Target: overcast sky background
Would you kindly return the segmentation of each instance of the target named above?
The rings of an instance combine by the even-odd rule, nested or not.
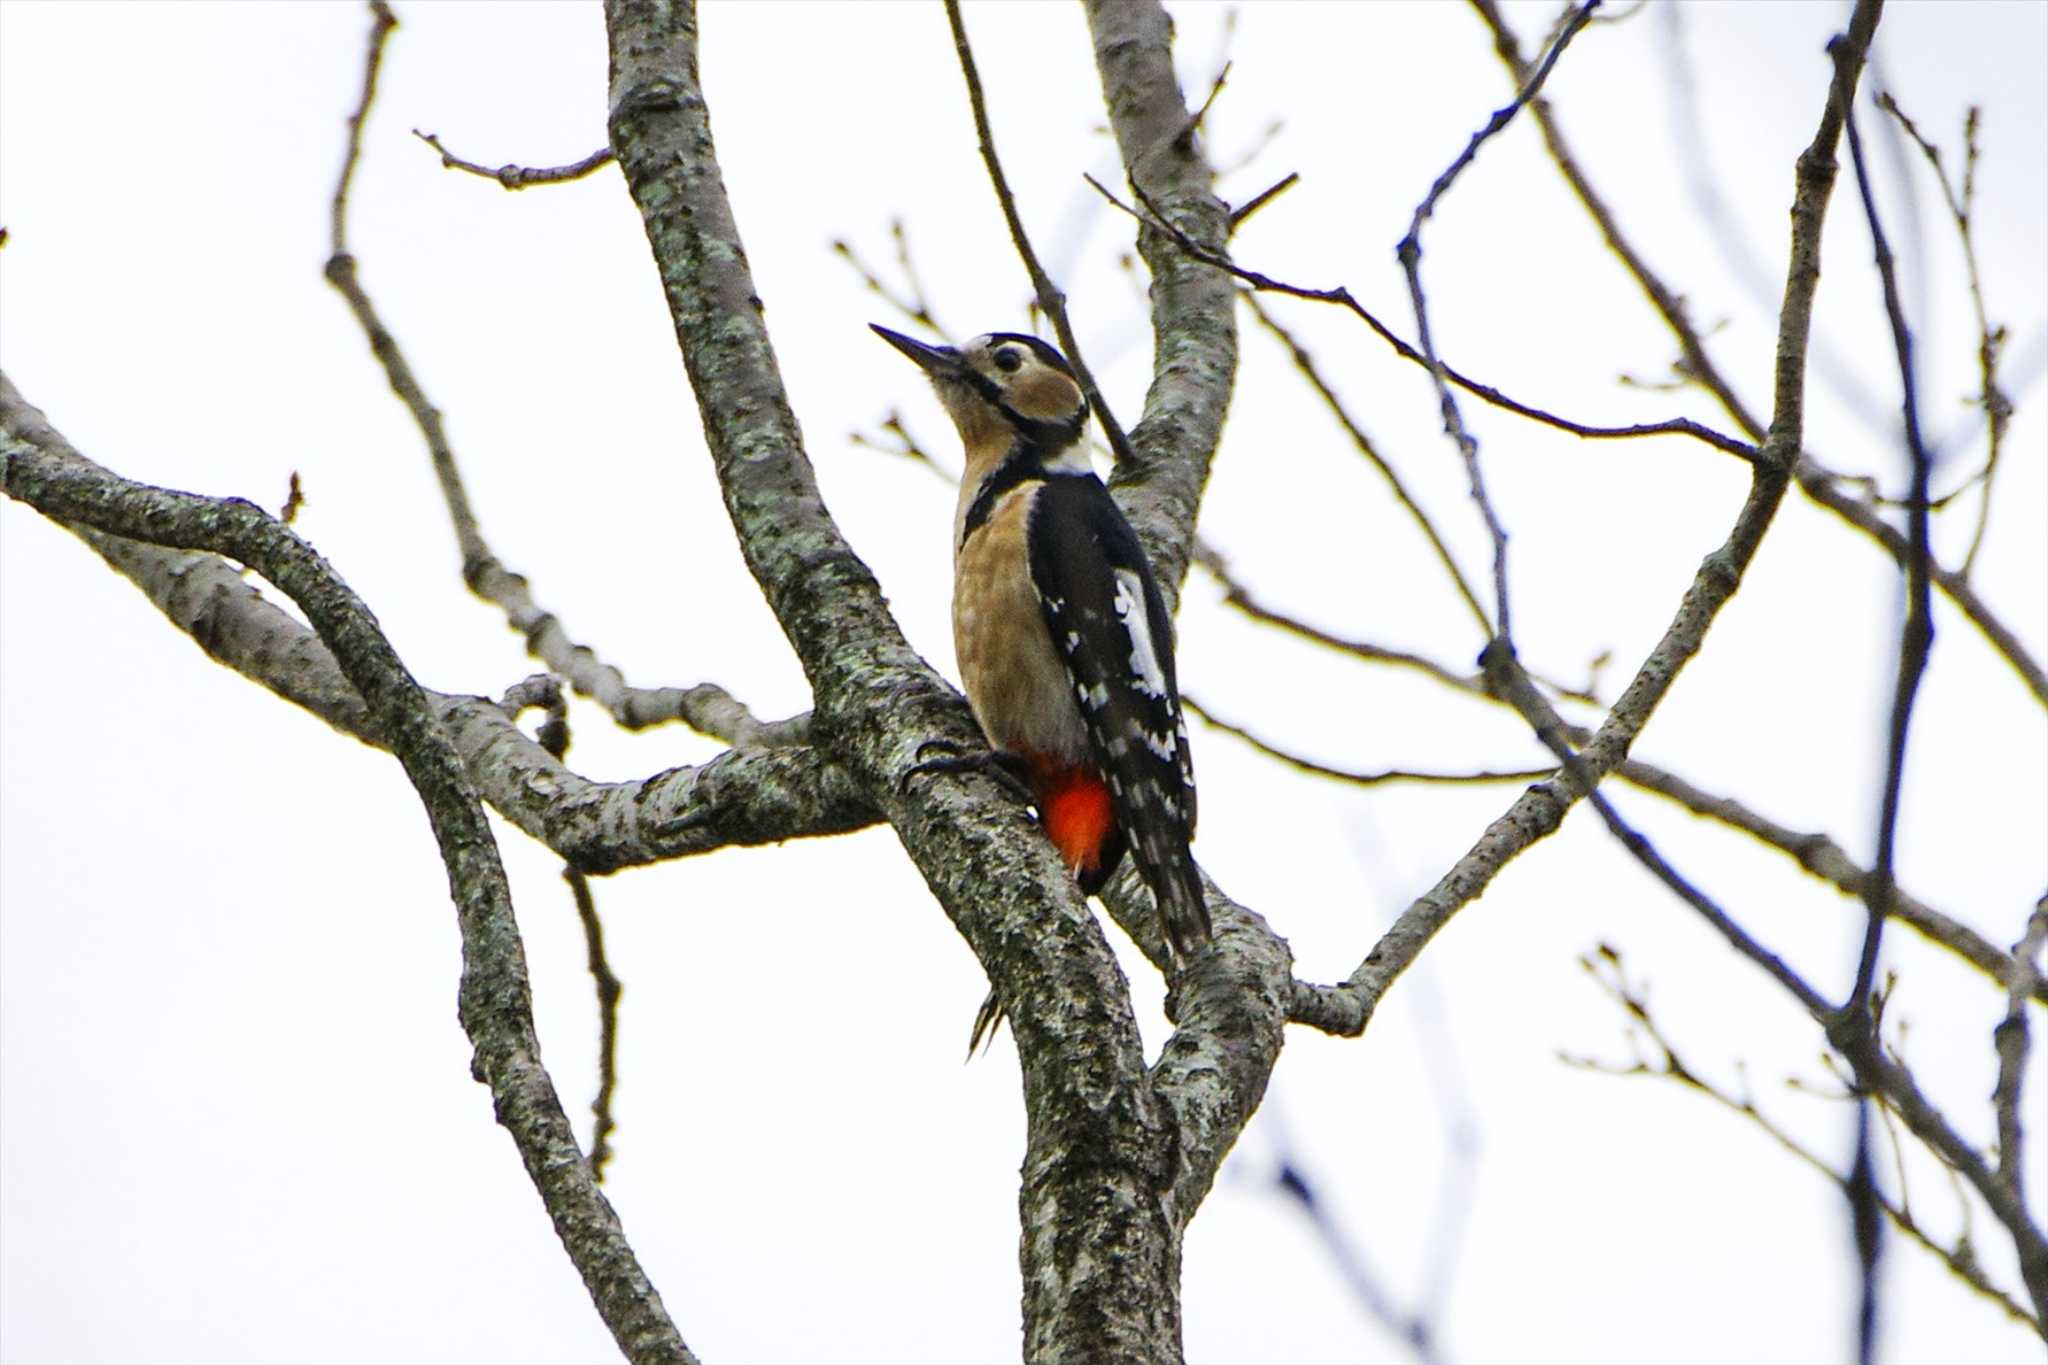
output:
[[[0,1350],[5,1361],[562,1361],[613,1352],[479,1086],[454,1014],[459,942],[428,828],[398,766],[211,663],[76,540],[12,502],[0,518]],[[1294,1160],[1404,1310],[1431,1305],[1448,1360],[1836,1361],[1848,1354],[1854,1289],[1840,1196],[1756,1129],[1667,1083],[1569,1069],[1560,1051],[1626,1061],[1622,1017],[1576,963],[1611,942],[1689,1060],[1846,1165],[1849,1109],[1786,1089],[1825,1081],[1817,1030],[1579,813],[1459,916],[1353,1042],[1293,1031],[1266,1101],[1187,1237],[1186,1346],[1195,1361],[1401,1359],[1274,1179]],[[353,583],[427,686],[495,694],[534,669],[494,611],[469,598],[421,444],[319,267],[368,21],[356,4],[7,4],[0,18],[0,364],[84,453],[130,477],[278,506],[296,470],[308,497],[298,528]],[[959,1064],[983,977],[886,829],[626,873],[596,886],[625,995],[611,1200],[690,1345],[710,1361],[999,1361],[1017,1353],[1016,1174],[1025,1134],[1012,1045]],[[801,674],[734,550],[637,216],[616,173],[519,194],[442,170],[411,127],[487,164],[571,162],[604,142],[605,36],[594,4],[401,5],[353,204],[361,274],[447,420],[487,537],[579,637],[647,686],[717,680],[769,718],[807,705]],[[1024,327],[1026,289],[980,167],[945,20],[937,5],[743,4],[704,9],[704,75],[726,180],[825,498],[921,650],[949,675],[948,489],[924,470],[853,446],[891,409],[948,458],[953,438],[918,375],[864,327],[900,323],[829,249],[841,237],[880,266],[902,216],[936,310],[956,336]],[[1413,330],[1392,248],[1427,185],[1509,92],[1482,26],[1462,5],[1258,5],[1241,9],[1207,143],[1232,202],[1302,172],[1234,245],[1244,263],[1313,286],[1343,283],[1403,332]],[[1681,10],[1712,168],[1769,298],[1753,297],[1686,191],[1660,7],[1583,34],[1549,87],[1588,172],[1700,321],[1752,408],[1765,409],[1794,158],[1814,132],[1843,4],[1722,4]],[[1869,543],[1793,494],[1751,575],[1637,751],[1869,859],[1897,620],[1897,574]],[[1438,344],[1465,371],[1588,422],[1721,417],[1702,396],[1620,385],[1665,376],[1673,347],[1558,183],[1525,121],[1487,147],[1423,238]],[[2048,653],[2042,346],[2048,315],[2048,5],[1895,4],[1872,72],[1950,149],[1968,103],[1985,106],[1978,249],[2019,401],[1978,584],[2036,659]],[[1518,642],[1533,667],[1574,680],[1608,650],[1607,696],[1631,673],[1740,504],[1744,469],[1696,442],[1583,445],[1467,404],[1513,544]],[[1247,315],[1242,374],[1201,530],[1269,601],[1338,632],[1466,666],[1482,642],[1391,500]],[[1291,940],[1306,979],[1336,980],[1513,798],[1515,786],[1346,789],[1293,776],[1197,723],[1204,867]],[[969,8],[1005,165],[1116,411],[1134,422],[1150,370],[1142,283],[1119,265],[1132,233],[1078,178],[1120,185],[1078,6]],[[2044,884],[2048,727],[2008,667],[1945,608],[1913,747],[1900,865],[1906,888],[2009,944]],[[1541,763],[1520,723],[1409,677],[1308,651],[1233,614],[1197,573],[1180,623],[1185,687],[1221,714],[1341,766],[1457,770]],[[1816,386],[1808,443],[1826,461],[1902,488],[1895,373],[1846,166],[1828,228],[1818,334],[1867,397]],[[1832,995],[1850,979],[1861,909],[1763,851],[1624,788],[1615,800],[1690,873]],[[1420,375],[1335,311],[1275,300],[1482,580],[1486,545]],[[1960,1127],[1986,1139],[1999,992],[1898,930],[1887,939],[1907,1057]],[[1919,336],[1929,427],[1968,432],[1974,344],[1955,244],[1923,175],[1913,201],[1865,103]],[[579,929],[552,856],[501,825],[553,1075],[578,1126],[595,1084],[596,1021]],[[2038,1361],[2039,1342],[1894,1236],[1887,1268],[1886,1360]],[[591,778],[630,779],[719,751],[677,727],[629,737],[580,706],[570,764]],[[1199,101],[1225,52],[1224,7],[1176,5],[1182,81]],[[1924,1161],[1907,1168],[1914,1214],[1944,1239],[1959,1226],[1949,1183]],[[1126,955],[1148,1038],[1164,1039],[1157,976]],[[2017,1294],[2008,1241],[1977,1211],[1977,1252]],[[2034,1124],[2028,1189],[2043,1215],[2048,1145]],[[1936,477],[1950,488],[1981,454],[1971,432]],[[1532,54],[1554,9],[1512,10]],[[1969,537],[1965,511],[1937,539],[1952,564]]]

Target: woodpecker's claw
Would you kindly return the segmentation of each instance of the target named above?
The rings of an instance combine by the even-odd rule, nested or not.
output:
[[[985,1050],[985,1046],[992,1046],[993,1039],[1007,1013],[998,995],[992,988],[977,1012],[973,1025],[967,1057],[971,1063],[978,1050]]]
[[[1035,805],[1036,797],[1022,770],[1020,762],[1014,755],[989,749],[968,750],[950,741],[933,739],[919,746],[916,760],[899,779],[899,792],[907,793],[911,778],[922,774],[972,772],[981,773],[998,781],[1027,805]],[[942,751],[944,756],[926,759],[926,753]]]

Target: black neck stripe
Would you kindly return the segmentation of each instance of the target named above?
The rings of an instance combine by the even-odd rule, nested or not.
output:
[[[996,505],[1004,495],[1027,482],[1046,480],[1050,476],[1028,448],[1013,448],[1011,453],[1000,466],[984,479],[968,509],[961,533],[963,540],[986,523],[992,515]]]

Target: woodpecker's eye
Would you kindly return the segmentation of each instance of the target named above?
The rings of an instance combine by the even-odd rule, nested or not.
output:
[[[1014,372],[1020,368],[1023,359],[1020,350],[1014,347],[1006,347],[996,351],[993,356],[993,361],[997,367],[1005,372]]]

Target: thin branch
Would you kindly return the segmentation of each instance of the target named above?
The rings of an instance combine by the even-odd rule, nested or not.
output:
[[[1811,1012],[1826,1011],[1826,999],[1778,956],[1753,937],[1726,911],[1674,867],[1647,837],[1623,819],[1597,787],[1598,778],[1588,771],[1580,753],[1574,749],[1566,725],[1515,664],[1507,644],[1497,640],[1489,644],[1482,658],[1495,691],[1522,715],[1542,743],[1554,753],[1611,832],[1635,858],[1665,886],[1699,913],[1731,946],[1762,969]]]
[[[372,24],[360,96],[347,121],[349,131],[336,191],[330,207],[332,252],[339,256],[346,252],[346,224],[347,196],[360,155],[364,123],[374,100],[386,41],[398,22],[385,0],[370,0]]]
[[[1703,339],[1686,314],[1683,298],[1661,280],[1622,232],[1613,213],[1573,156],[1547,100],[1537,99],[1529,108],[1556,167],[1603,237],[1680,345],[1680,372],[1706,389],[1743,432],[1760,441],[1767,434],[1762,423],[1752,414],[1709,356]],[[2000,655],[2006,659],[2040,702],[2048,706],[2048,670],[2030,656],[2024,644],[1977,595],[1963,575],[1931,564],[1932,582],[1959,608]],[[1801,447],[1792,472],[1802,492],[1878,543],[1904,569],[1911,554],[1906,537],[1838,486],[1840,477],[1820,465]],[[1477,5],[1495,40],[1496,51],[1518,85],[1529,73],[1513,32],[1493,5]]]
[[[1355,1299],[1382,1329],[1402,1342],[1423,1365],[1433,1365],[1442,1360],[1435,1325],[1426,1313],[1403,1310],[1370,1271],[1343,1227],[1330,1212],[1294,1159],[1281,1162],[1275,1181],[1278,1190],[1301,1208]]]
[[[1511,103],[1496,111],[1434,183],[1414,211],[1407,231],[1395,252],[1406,277],[1421,350],[1438,395],[1444,430],[1452,439],[1465,466],[1470,490],[1492,540],[1495,599],[1493,638],[1504,642],[1512,639],[1507,561],[1508,537],[1487,492],[1476,439],[1466,427],[1434,344],[1421,274],[1421,230],[1438,203],[1487,140],[1506,127],[1518,111],[1536,96],[1564,50],[1602,0],[1585,0],[1569,17],[1543,59]]]
[[[1641,789],[1659,795],[1698,815],[1750,835],[1796,861],[1805,871],[1834,885],[1843,893],[1868,901],[1871,872],[1855,863],[1836,841],[1824,834],[1800,832],[1772,821],[1732,798],[1713,796],[1672,773],[1632,758],[1616,769],[1616,776]],[[1893,886],[1889,913],[1930,941],[1953,952],[1999,983],[2012,980],[2013,958],[1965,924]],[[2048,1006],[2048,982],[2035,982],[2033,998]]]
[[[1754,1124],[1787,1152],[1847,1192],[1852,1180],[1802,1143],[1763,1112],[1746,1092],[1738,1096],[1710,1082],[1701,1071],[1682,1060],[1651,1014],[1646,993],[1628,986],[1618,951],[1605,945],[1579,961],[1600,988],[1629,1014],[1635,1036],[1653,1045],[1657,1054],[1646,1059],[1640,1052],[1633,1065],[1619,1066],[1569,1054],[1560,1057],[1568,1066],[1614,1076],[1645,1076],[1673,1081]],[[1894,1227],[1937,1258],[1971,1289],[2003,1308],[2009,1316],[2039,1333],[2041,1322],[1988,1278],[1971,1251],[1967,1229],[1952,1247],[1937,1243],[1913,1218],[1906,1202],[1894,1204],[1878,1193],[1879,1209]],[[1958,1197],[1967,1218],[1969,1205]]]
[[[1317,369],[1312,357],[1292,333],[1275,321],[1252,293],[1241,296],[1256,320],[1286,346],[1297,369],[1324,402],[1360,453],[1377,469],[1395,497],[1417,525],[1484,634],[1491,630],[1491,623],[1468,582],[1429,516],[1418,504],[1398,476]]]
[[[616,1063],[619,1009],[623,988],[610,966],[605,951],[602,927],[588,878],[572,866],[564,868],[563,879],[568,883],[585,937],[588,967],[594,982],[600,1019],[599,1088],[591,1106],[593,1129],[589,1160],[594,1180],[602,1182],[606,1165],[613,1152],[609,1139],[616,1127],[613,1109],[617,1078]]]
[[[926,296],[912,269],[910,255],[902,221],[898,219],[891,222],[891,230],[900,266],[904,273],[910,292],[906,297],[891,290],[844,239],[834,239],[830,248],[850,265],[866,286],[907,319],[949,342],[952,334],[937,321]]]
[[[1893,889],[1897,825],[1912,710],[1934,640],[1931,606],[1928,496],[1932,463],[1921,437],[1911,335],[1899,296],[1893,260],[1867,176],[1859,130],[1852,109],[1843,110],[1856,181],[1870,232],[1901,380],[1903,419],[1911,476],[1908,528],[1909,550],[1906,608],[1889,729],[1885,780],[1880,810],[1876,857],[1869,897],[1870,914],[1852,992],[1844,1007],[1871,1027],[1869,997]]]
[[[1052,322],[1063,352],[1072,367],[1120,466],[1136,458],[1129,438],[1114,416],[1081,353],[1067,314],[1064,295],[1047,274],[1032,247],[1001,165],[987,114],[982,87],[958,0],[946,0],[945,8],[968,94],[979,147],[1013,242],[1029,276],[1039,307]]]
[[[599,1088],[591,1107],[594,1118],[589,1160],[594,1180],[602,1184],[606,1166],[613,1152],[608,1139],[616,1127],[611,1110],[616,1084],[616,1045],[621,984],[610,968],[604,948],[602,926],[587,875],[571,862],[562,869],[585,936],[588,965],[595,984],[600,1025]],[[499,702],[500,709],[515,722],[524,710],[537,707],[546,713],[536,738],[545,752],[558,762],[565,758],[570,742],[566,701],[556,676],[541,674],[527,678],[509,690]]]
[[[1183,695],[1182,704],[1212,728],[1241,740],[1254,750],[1300,772],[1365,787],[1402,783],[1429,785],[1479,785],[1506,782],[1526,782],[1550,778],[1556,771],[1555,767],[1499,771],[1486,770],[1463,773],[1442,773],[1399,769],[1365,772],[1334,767],[1295,754],[1271,744],[1242,726],[1219,718],[1195,697]]]
[[[1967,579],[1976,563],[1988,525],[1995,478],[1999,466],[2004,434],[2013,412],[2013,402],[1998,384],[1997,369],[2006,334],[2004,326],[1994,328],[1989,321],[1972,231],[1976,177],[1979,155],[1980,110],[1970,107],[1963,126],[1964,162],[1959,189],[1950,182],[1938,149],[1921,132],[1888,91],[1878,94],[1878,106],[1891,115],[1922,153],[1935,175],[1959,237],[1978,335],[1977,357],[1980,376],[1978,403],[1985,416],[1987,448],[1984,464],[1967,485],[1981,485],[1977,524],[1958,574]]]
[[[2048,670],[2028,653],[2026,645],[1988,606],[1963,574],[1931,562],[1927,566],[1932,583],[1965,615],[1997,652],[2011,666],[2038,701],[2048,707]],[[1903,570],[1911,560],[1910,540],[1862,501],[1844,491],[1842,477],[1818,464],[1810,455],[1802,454],[1793,471],[1799,486],[1809,499],[1825,507],[1876,542]]]
[[[1240,266],[1205,248],[1165,221],[1125,204],[1090,175],[1082,177],[1108,202],[1143,225],[1169,237],[1189,258],[1227,272],[1257,292],[1268,292],[1344,308],[1365,323],[1377,336],[1406,361],[1427,367],[1425,356],[1356,300],[1347,287],[1318,288],[1296,285]],[[1756,447],[1684,417],[1618,427],[1582,423],[1514,399],[1498,389],[1474,379],[1445,363],[1444,376],[1453,384],[1490,405],[1586,439],[1630,439],[1658,435],[1679,435],[1698,440],[1752,464],[1756,460]]]
[[[607,145],[576,162],[556,167],[532,168],[510,163],[494,168],[460,158],[447,150],[436,135],[414,128],[413,135],[437,151],[443,168],[457,170],[496,181],[506,190],[515,191],[536,185],[565,183],[583,178],[616,161],[615,155]]]
[[[1233,234],[1252,216],[1300,181],[1300,173],[1290,172],[1283,178],[1242,205],[1232,210],[1229,220],[1229,227]]]
[[[1870,233],[1901,380],[1903,417],[1911,470],[1907,601],[1889,729],[1885,776],[1867,921],[1853,987],[1830,1034],[1856,1067],[1858,1090],[1855,1157],[1847,1190],[1860,1263],[1859,1360],[1868,1365],[1875,1359],[1883,1224],[1877,1215],[1878,1193],[1871,1167],[1865,1054],[1872,1050],[1878,1026],[1870,997],[1894,884],[1897,825],[1912,710],[1932,645],[1928,494],[1932,464],[1921,438],[1911,338],[1899,296],[1894,262],[1871,189],[1859,130],[1852,103],[1843,109],[1856,182]]]
[[[2024,1155],[2021,1104],[2027,1060],[2031,1042],[2026,1006],[2029,998],[2036,998],[2043,988],[2042,972],[2036,960],[2048,942],[2048,895],[2035,905],[2021,939],[2014,946],[2005,1017],[1994,1030],[1994,1045],[1999,1061],[1998,1076],[1992,1097],[1998,1133],[1999,1175],[2011,1191],[2014,1202],[2024,1207]]]

